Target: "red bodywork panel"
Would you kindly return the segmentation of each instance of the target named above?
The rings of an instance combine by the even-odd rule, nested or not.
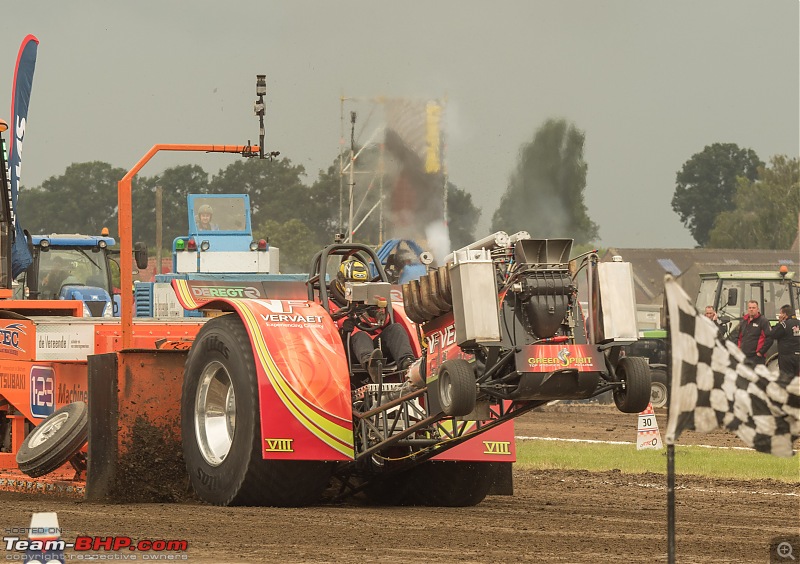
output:
[[[602,356],[590,345],[583,344],[577,345],[564,343],[556,345],[550,344],[538,344],[522,346],[520,351],[516,353],[516,368],[521,372],[553,372],[554,370],[570,368],[583,372],[596,372],[603,369],[604,363]]]
[[[270,459],[313,460],[349,460],[353,458],[352,408],[349,371],[341,338],[333,321],[319,304],[302,300],[256,299],[217,299],[209,306],[235,310],[243,321],[251,341],[259,384],[262,438],[264,442],[263,458]],[[173,286],[184,308],[193,310],[210,302],[195,299],[188,281],[174,280]]]

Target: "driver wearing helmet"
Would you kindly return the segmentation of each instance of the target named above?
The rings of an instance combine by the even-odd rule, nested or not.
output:
[[[400,324],[391,322],[385,311],[385,306],[364,306],[356,309],[350,308],[345,296],[345,285],[346,281],[357,282],[369,282],[369,272],[367,266],[361,261],[354,257],[341,262],[336,278],[330,284],[331,301],[338,312],[332,308],[332,315],[344,335],[350,333],[349,341],[352,354],[368,372],[373,380],[377,381],[384,362],[382,348],[388,352],[389,359],[396,361],[399,370],[406,370],[415,359],[408,335]]]

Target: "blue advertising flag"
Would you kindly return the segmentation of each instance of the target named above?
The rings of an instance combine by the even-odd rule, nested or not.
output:
[[[22,160],[22,149],[31,92],[38,45],[39,41],[34,35],[28,35],[23,40],[18,55],[13,83],[11,113],[9,162],[10,176],[10,192],[11,215],[15,237],[12,253],[12,276],[15,277],[32,263],[32,258],[17,214],[17,202]]]

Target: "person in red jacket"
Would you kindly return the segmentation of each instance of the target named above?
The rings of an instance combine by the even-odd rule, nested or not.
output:
[[[765,357],[773,341],[771,334],[771,327],[769,321],[765,317],[760,314],[758,302],[752,300],[747,303],[747,314],[745,314],[739,326],[737,337],[737,345],[745,355],[747,362],[752,365],[765,364]]]

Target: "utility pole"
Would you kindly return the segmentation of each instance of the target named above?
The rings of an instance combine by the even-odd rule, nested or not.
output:
[[[155,275],[158,275],[162,273],[162,243],[163,221],[163,209],[162,205],[163,191],[163,187],[159,185],[156,188],[155,210],[156,218],[156,256]]]
[[[339,181],[339,212],[337,228],[340,234],[344,230],[343,221],[343,150],[345,141],[344,136],[344,104],[345,100],[344,96],[340,96],[340,131],[339,154],[339,173],[338,177]]]

